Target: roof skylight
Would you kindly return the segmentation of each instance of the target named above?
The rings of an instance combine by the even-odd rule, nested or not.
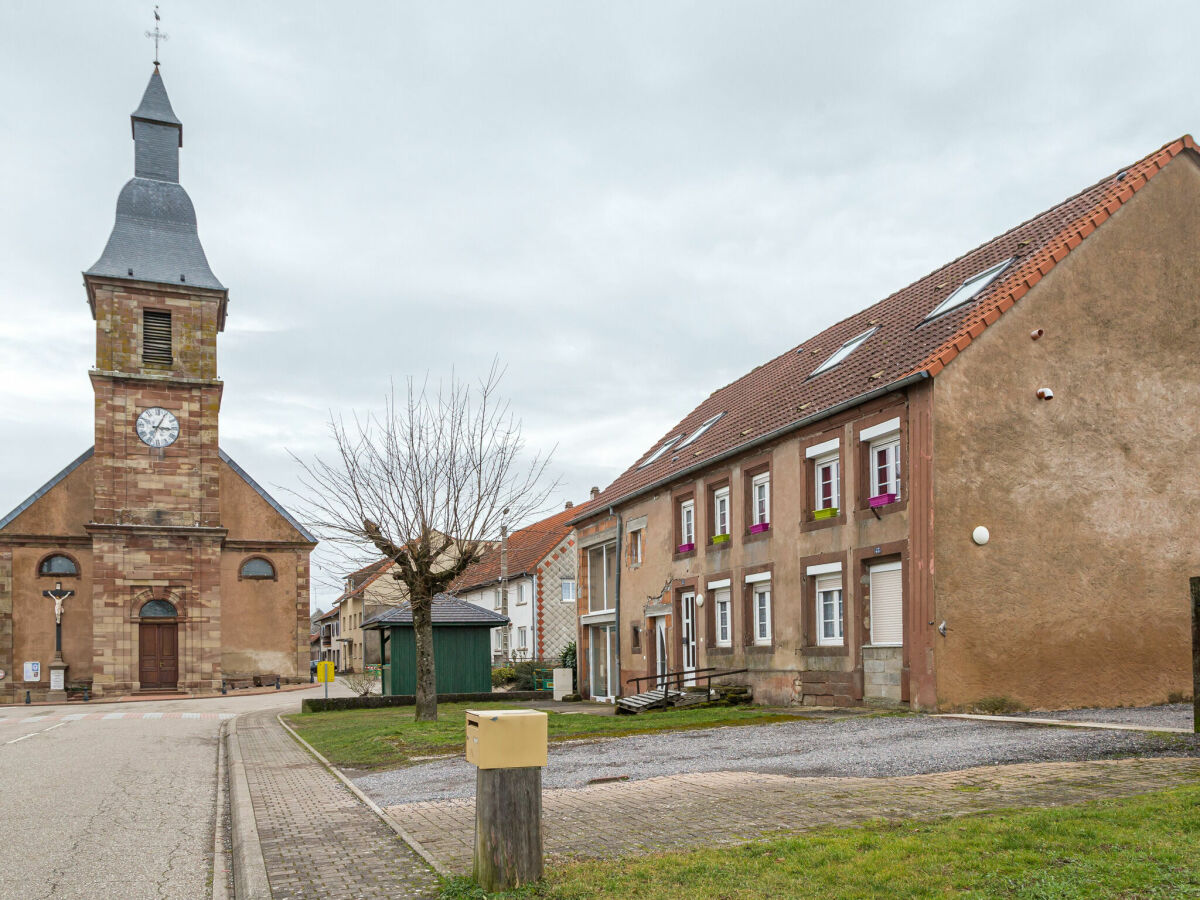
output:
[[[1007,268],[1012,261],[1011,257],[965,280],[962,285],[953,292],[925,317],[925,321],[935,318],[950,310],[962,305],[973,299]]]
[[[851,339],[846,342],[826,360],[812,372],[813,376],[833,368],[845,359],[878,330],[878,325]]]
[[[720,419],[726,413],[722,412],[714,416],[702,424],[685,440],[679,444],[677,449],[688,446],[695,441],[708,429]]]
[[[668,450],[674,446],[682,437],[682,434],[666,441],[643,462],[638,467],[639,469],[648,466],[662,456]]]

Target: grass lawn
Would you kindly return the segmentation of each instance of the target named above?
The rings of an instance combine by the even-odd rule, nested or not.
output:
[[[502,897],[572,900],[579,898],[679,900],[767,898],[866,898],[991,897],[1027,900],[1046,898],[1200,898],[1200,784],[1142,796],[1055,809],[1000,812],[923,824],[871,824],[863,827],[818,829],[799,836],[763,841],[737,847],[573,864],[551,872],[545,882]],[[478,887],[463,878],[445,884],[443,900],[485,897]]]
[[[414,757],[465,750],[465,709],[512,708],[513,703],[439,703],[439,720],[432,723],[413,721],[413,707],[400,707],[297,714],[286,717],[289,724],[336,766],[362,769],[378,769],[405,765]],[[548,730],[550,741],[595,736],[610,736],[735,725],[765,724],[784,721],[795,721],[798,717],[759,707],[743,706],[644,712],[634,716],[603,716],[549,712]]]

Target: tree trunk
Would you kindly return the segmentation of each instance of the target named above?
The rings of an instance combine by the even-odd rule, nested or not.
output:
[[[432,601],[429,597],[411,600],[414,629],[416,661],[415,721],[437,721],[437,702],[434,654],[433,650]]]

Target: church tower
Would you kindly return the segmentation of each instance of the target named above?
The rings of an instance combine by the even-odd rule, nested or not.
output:
[[[94,495],[92,523],[95,569],[93,619],[97,634],[112,627],[117,643],[134,638],[124,633],[128,618],[136,620],[141,642],[157,641],[155,654],[140,653],[139,672],[132,673],[127,660],[106,658],[105,642],[97,641],[92,673],[96,682],[200,689],[220,686],[220,628],[219,565],[223,531],[220,520],[218,420],[223,385],[217,377],[217,335],[224,327],[229,294],[212,272],[199,240],[194,208],[178,177],[183,128],[171,105],[157,66],[131,119],[136,171],[118,195],[115,224],[101,257],[84,275],[89,304],[96,323],[96,364],[90,375],[95,396]],[[163,600],[175,609],[175,622],[141,622],[140,607],[150,600]]]

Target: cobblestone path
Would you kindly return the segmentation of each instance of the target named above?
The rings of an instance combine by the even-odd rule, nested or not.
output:
[[[431,898],[437,895],[437,878],[419,856],[327,770],[284,731],[271,711],[247,716],[238,720],[238,736],[247,774],[260,841],[274,900],[315,897],[324,900],[365,900],[369,898]]]
[[[854,825],[870,819],[926,819],[1012,807],[1048,807],[1151,792],[1200,779],[1200,759],[1127,759],[1110,761],[1039,763],[983,767],[946,773],[886,778],[797,777],[743,772],[692,773],[573,789],[548,790],[543,796],[543,823],[547,859],[628,855],[694,846],[739,843],[767,834],[831,825]],[[471,798],[395,805],[386,810],[448,870],[465,874],[471,869],[475,801]]]

